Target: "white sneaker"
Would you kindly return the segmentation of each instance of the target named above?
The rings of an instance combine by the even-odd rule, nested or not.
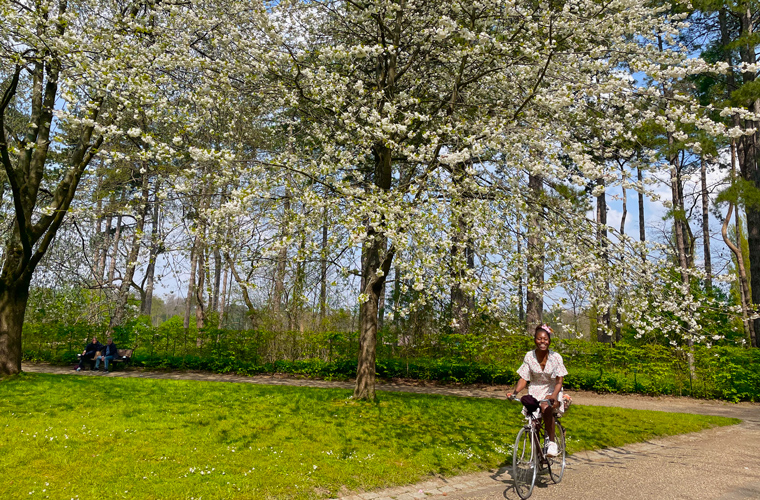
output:
[[[78,367],[76,369],[77,372],[81,371],[81,369],[82,368]]]
[[[556,443],[550,440],[548,445],[547,452],[547,456],[550,457],[556,457],[559,453],[558,447]]]

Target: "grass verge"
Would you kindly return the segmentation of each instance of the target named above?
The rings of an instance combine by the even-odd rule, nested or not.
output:
[[[0,381],[0,499],[128,498],[133,499],[208,499],[315,498],[335,496],[343,492],[413,483],[431,474],[451,475],[496,467],[510,459],[511,445],[521,422],[518,405],[496,400],[382,392],[378,404],[351,401],[347,390],[204,382],[24,374]],[[568,430],[568,452],[627,444],[653,438],[737,423],[736,419],[620,409],[574,406],[563,420]]]

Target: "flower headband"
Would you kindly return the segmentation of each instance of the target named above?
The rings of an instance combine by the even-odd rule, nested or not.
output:
[[[547,324],[545,323],[543,324],[542,324],[536,328],[536,331],[541,330],[545,331],[549,336],[550,338],[553,333],[553,329]]]

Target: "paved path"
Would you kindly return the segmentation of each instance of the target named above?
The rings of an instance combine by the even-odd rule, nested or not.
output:
[[[744,403],[734,404],[685,398],[605,395],[583,392],[573,392],[574,404],[607,406],[735,417],[744,420],[740,425],[719,428],[595,452],[578,453],[569,458],[565,477],[559,486],[541,476],[531,498],[539,500],[550,499],[574,500],[587,499],[714,499],[723,500],[760,499],[760,404]],[[492,500],[517,499],[508,469],[448,478],[435,478],[420,484],[352,495],[340,500],[410,500],[415,499]],[[300,379],[271,375],[249,377],[191,372],[154,372],[137,370],[119,371],[105,375],[86,371],[77,373],[70,369],[43,364],[25,365],[23,371],[68,374],[83,376],[133,377],[198,380],[278,385],[292,385],[329,388],[353,388],[353,383]],[[504,398],[504,387],[456,387],[427,384],[390,383],[377,385],[377,390],[427,393],[468,397]]]

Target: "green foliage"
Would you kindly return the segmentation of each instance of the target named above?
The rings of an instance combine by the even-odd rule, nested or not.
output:
[[[30,288],[30,293],[25,318],[25,322],[38,323],[65,323],[70,325],[83,323],[94,318],[108,318],[108,306],[97,293],[82,287],[70,286],[61,286],[53,288],[35,287]]]
[[[748,106],[757,99],[760,98],[760,81],[755,80],[755,81],[746,82],[737,89],[731,93],[731,98],[734,103],[739,106]]]
[[[144,339],[152,334],[153,328],[149,316],[141,316],[127,321],[124,325],[114,327],[112,337],[115,344],[119,347],[126,348],[139,345],[145,341]]]
[[[166,370],[201,370],[219,373],[257,374],[262,373],[285,373],[299,376],[346,380],[356,376],[356,333],[334,332],[276,332],[257,330],[191,329],[185,334],[181,318],[175,317],[157,327],[151,327],[144,318],[139,318],[114,331],[115,343],[122,348],[135,348],[132,366]],[[723,345],[694,347],[696,377],[690,378],[685,351],[665,345],[644,343],[635,339],[632,331],[624,331],[625,340],[614,345],[570,339],[553,341],[552,348],[562,354],[570,374],[565,379],[566,388],[605,392],[686,395],[705,398],[760,401],[760,350]],[[514,384],[517,380],[516,372],[526,352],[533,348],[532,338],[520,335],[471,335],[443,334],[416,351],[392,344],[395,336],[386,331],[379,334],[376,373],[382,379],[397,378],[467,384]],[[26,324],[24,332],[24,359],[28,361],[46,361],[70,365],[92,335],[104,335],[106,327],[70,326],[55,323],[43,325]],[[733,326],[727,323],[722,328],[731,333]],[[720,326],[719,317],[712,322]]]
[[[715,203],[728,202],[747,208],[746,207],[757,209],[760,208],[760,189],[756,187],[754,182],[740,178],[735,178],[730,186],[721,191],[718,195]]]
[[[522,423],[520,405],[498,400],[381,392],[378,403],[353,402],[347,390],[186,381],[25,374],[0,381],[0,425],[4,433],[0,448],[0,498],[102,498],[106,489],[132,499],[186,499],[191,491],[195,497],[235,499],[273,498],[314,499],[340,496],[345,490],[356,491],[418,482],[434,474],[452,475],[496,468],[511,461],[511,444]],[[610,408],[574,406],[563,419],[568,431],[568,452],[629,444],[658,437],[738,423],[737,419]],[[82,395],[107,395],[103,400]],[[107,485],[91,478],[106,478]]]

